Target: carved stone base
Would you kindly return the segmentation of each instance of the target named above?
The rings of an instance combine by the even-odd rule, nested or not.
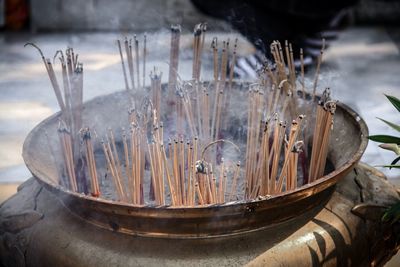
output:
[[[398,249],[393,235],[399,230],[394,226],[381,223],[380,218],[385,208],[399,200],[399,194],[380,172],[364,164],[360,164],[337,185],[328,203],[291,220],[265,229],[242,235],[221,238],[199,239],[168,239],[139,237],[121,234],[102,229],[87,223],[69,212],[54,195],[41,186],[33,177],[19,187],[19,192],[0,206],[0,257],[2,266],[157,266],[233,266],[237,265],[264,266],[364,266],[372,265],[381,267]]]

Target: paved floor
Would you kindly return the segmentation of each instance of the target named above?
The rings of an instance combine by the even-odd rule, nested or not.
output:
[[[123,35],[111,33],[81,33],[79,34],[68,34],[12,35],[0,34],[0,183],[19,183],[30,177],[30,173],[25,167],[21,156],[22,144],[27,134],[37,123],[58,110],[57,104],[38,54],[34,49],[22,47],[27,42],[34,42],[39,45],[47,56],[51,57],[57,49],[73,46],[84,63],[85,73],[84,82],[85,94],[84,98],[88,99],[123,88],[123,81],[115,40]],[[352,28],[343,33],[327,52],[320,82],[321,87],[330,85],[334,97],[347,104],[360,113],[367,123],[372,134],[393,132],[388,127],[375,118],[380,117],[399,123],[400,116],[385,99],[383,93],[400,96],[400,69],[399,38],[397,29],[391,29],[376,27]],[[153,52],[150,48],[149,66],[157,65],[166,74],[167,67],[169,38],[167,32],[161,31],[148,36],[149,47],[157,47]],[[379,149],[375,143],[370,143],[362,160],[372,165],[388,163],[394,158],[390,152]],[[191,52],[181,55],[180,71],[184,79],[189,76]],[[399,172],[395,170],[386,173],[393,182],[400,184]],[[189,47],[191,39],[190,35],[185,35],[182,42],[184,47]],[[244,51],[249,51],[248,44],[243,43]]]

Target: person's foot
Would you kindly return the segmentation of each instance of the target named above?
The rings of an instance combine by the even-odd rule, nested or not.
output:
[[[262,52],[258,51],[256,51],[256,53],[245,56],[239,57],[236,60],[234,68],[234,77],[237,79],[253,79],[257,78],[257,71],[263,67],[261,66],[264,66],[268,60]]]
[[[330,43],[336,39],[341,31],[348,27],[350,23],[351,18],[350,9],[344,9],[337,14],[332,18],[327,26],[321,31],[312,34],[308,34],[303,36],[299,38],[298,45],[299,47],[303,48],[304,53],[304,57],[310,57],[314,61],[319,56],[321,48],[323,44],[323,40],[325,40],[325,48],[329,47]]]
[[[325,30],[310,34],[305,34],[298,37],[294,37],[293,40],[287,40],[292,43],[294,54],[294,61],[296,69],[300,69],[301,65],[300,54],[300,48],[303,48],[303,62],[305,70],[309,69],[309,67],[315,63],[320,53],[324,40],[325,42],[325,49],[329,47],[330,43],[337,38],[341,30],[342,30],[348,26],[350,18],[350,13],[346,10],[341,11],[329,23]],[[269,64],[273,66],[270,51],[263,52],[259,49],[253,54],[237,58],[235,65],[234,74],[237,79],[253,79],[257,77],[257,71],[262,68],[265,64]],[[283,47],[285,40],[280,40]],[[274,39],[269,42],[272,43]]]

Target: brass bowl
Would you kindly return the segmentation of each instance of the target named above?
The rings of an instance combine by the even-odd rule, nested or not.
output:
[[[278,194],[266,199],[246,201],[231,202],[220,205],[214,205],[185,208],[181,207],[162,207],[140,206],[108,200],[78,193],[72,192],[58,184],[58,173],[55,162],[62,162],[61,153],[56,154],[54,159],[50,156],[53,154],[49,146],[56,147],[59,140],[51,134],[48,139],[43,132],[56,133],[60,113],[57,113],[43,121],[32,130],[25,141],[23,149],[23,157],[27,166],[36,179],[50,191],[73,213],[90,223],[114,231],[134,235],[169,238],[201,238],[231,235],[259,230],[295,217],[314,207],[326,202],[329,198],[334,185],[351,171],[360,159],[367,146],[368,129],[364,121],[350,108],[338,102],[335,118],[335,126],[332,132],[329,159],[336,169],[312,183],[300,187],[295,190]],[[84,104],[83,120],[101,134],[102,129],[109,126],[115,128],[128,120],[127,116],[128,98],[126,92],[119,92],[106,96],[100,96]]]

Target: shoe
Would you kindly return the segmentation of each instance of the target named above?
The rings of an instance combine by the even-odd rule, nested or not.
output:
[[[350,19],[350,11],[347,9],[338,13],[328,24],[325,30],[310,34],[305,34],[295,37],[291,40],[288,40],[292,45],[294,53],[294,63],[297,70],[301,68],[300,54],[299,49],[303,48],[303,61],[305,72],[313,65],[314,65],[321,51],[324,41],[326,50],[329,47],[330,43],[336,39],[341,31],[349,25]],[[266,63],[273,67],[273,59],[269,50],[266,48],[264,53],[260,48],[255,53],[245,56],[237,58],[235,63],[234,76],[237,79],[252,79],[257,78],[257,73]],[[254,45],[259,48],[263,46],[257,45]],[[284,44],[285,39],[280,42]],[[269,42],[272,43],[274,39]]]

